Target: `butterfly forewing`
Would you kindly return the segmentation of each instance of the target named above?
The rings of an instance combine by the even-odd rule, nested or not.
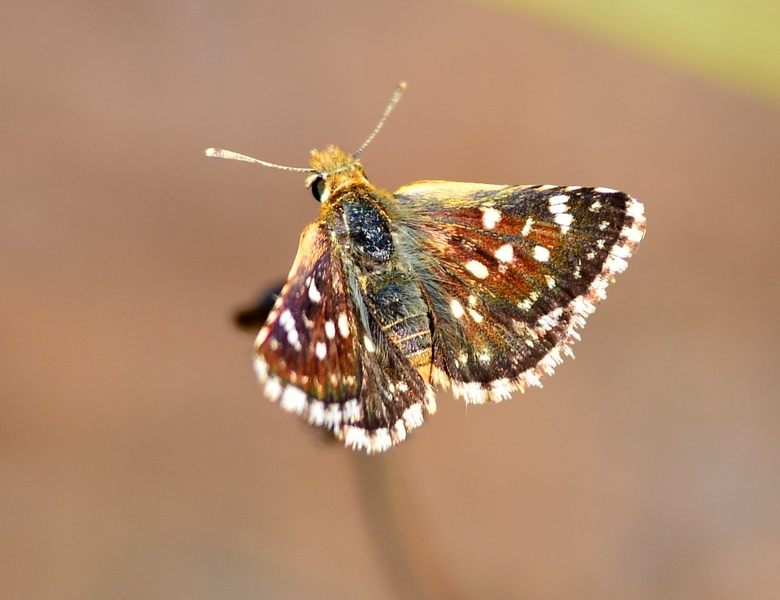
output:
[[[452,383],[454,393],[470,402],[499,401],[509,396],[512,390],[539,384],[540,375],[551,372],[577,336],[575,330],[605,296],[604,288],[626,265],[626,261],[642,237],[645,226],[641,203],[620,192],[604,188],[540,186],[499,186],[428,181],[403,187],[394,195],[406,211],[402,215],[410,246],[415,248],[421,281],[430,299],[436,331],[434,351],[435,382],[442,384]]]

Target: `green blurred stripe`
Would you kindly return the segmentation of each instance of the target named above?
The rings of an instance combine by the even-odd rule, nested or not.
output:
[[[780,102],[780,0],[493,0],[515,7],[528,10],[571,26],[607,36],[643,49],[714,80],[747,89]]]

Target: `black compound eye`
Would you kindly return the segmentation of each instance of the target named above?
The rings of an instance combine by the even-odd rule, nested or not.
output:
[[[322,202],[323,196],[326,191],[326,184],[325,180],[321,177],[317,177],[311,185],[311,189],[314,197],[318,202]]]

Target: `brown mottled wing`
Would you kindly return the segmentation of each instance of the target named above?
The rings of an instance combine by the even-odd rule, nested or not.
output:
[[[551,373],[577,337],[576,329],[595,308],[595,304],[606,297],[605,288],[626,266],[626,262],[644,235],[643,205],[624,193],[604,188],[541,186],[501,186],[433,181],[408,185],[395,192],[402,214],[407,250],[412,254],[432,308],[434,324],[434,381],[442,385],[452,384],[454,393],[470,402],[498,401],[509,397],[512,391],[536,384],[543,373]]]
[[[430,388],[394,346],[387,344],[379,328],[373,326],[357,287],[341,260],[334,253],[328,231],[321,223],[308,225],[302,234],[298,252],[287,281],[256,342],[255,368],[269,398],[280,403],[284,409],[302,416],[310,423],[330,430],[348,446],[369,451],[382,451],[404,439],[408,431],[422,423],[424,411],[433,412],[435,406]]]

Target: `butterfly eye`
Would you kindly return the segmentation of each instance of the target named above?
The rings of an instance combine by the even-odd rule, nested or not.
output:
[[[321,177],[317,177],[311,185],[311,189],[314,197],[318,202],[322,202],[327,188],[325,180]]]

